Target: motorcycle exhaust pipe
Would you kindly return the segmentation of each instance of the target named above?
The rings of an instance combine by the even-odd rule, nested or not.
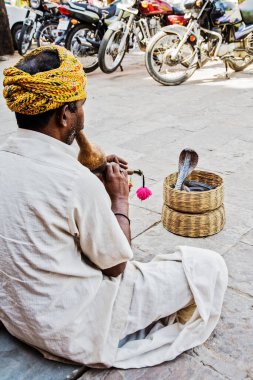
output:
[[[88,38],[82,37],[77,37],[76,39],[81,46],[90,47],[88,48],[92,47],[99,48],[100,44],[100,43],[91,39],[87,37]]]
[[[100,42],[95,41],[87,37],[86,40],[95,47],[99,48],[100,44]]]
[[[65,38],[65,35],[63,35],[58,37],[55,39],[54,45],[55,44],[56,45],[60,45],[62,41],[63,42]]]
[[[252,24],[247,26],[246,25],[242,25],[238,30],[238,31],[235,32],[235,39],[238,40],[244,37],[250,33],[253,32],[253,26]]]
[[[88,42],[86,38],[84,37],[77,37],[76,39],[77,41],[81,46],[92,47],[92,44]]]

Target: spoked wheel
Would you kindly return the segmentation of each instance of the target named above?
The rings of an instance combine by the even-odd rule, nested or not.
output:
[[[198,59],[196,50],[195,50],[190,43],[186,42],[183,44],[179,52],[175,55],[175,52],[180,42],[180,37],[172,32],[167,32],[160,31],[152,38],[148,46],[146,56],[146,67],[150,75],[158,82],[164,85],[179,85],[185,81],[194,73],[197,68]]]
[[[101,69],[104,73],[111,73],[115,71],[120,65],[124,57],[127,48],[128,40],[126,38],[125,44],[119,52],[119,50],[124,33],[122,30],[115,31],[108,29],[104,36],[104,37],[100,46],[98,57],[99,57],[99,65]]]
[[[22,29],[20,33],[19,39],[17,45],[19,54],[22,55],[23,55],[27,52],[30,47],[32,43],[33,33],[33,25],[23,25]]]
[[[18,43],[20,36],[20,35],[23,25],[22,23],[17,23],[19,24],[14,25],[11,32],[12,32],[12,36],[14,48],[16,51],[18,48]]]
[[[95,38],[94,30],[87,26],[82,25],[78,25],[73,28],[67,37],[66,44],[66,48],[72,52],[74,56],[78,58],[82,64],[84,68],[85,72],[89,73],[97,69],[98,65],[98,57],[97,55],[98,51],[98,47],[94,46],[89,42],[85,39],[87,38],[90,40],[94,40]]]
[[[47,46],[53,44],[57,36],[57,29],[58,23],[56,22],[51,22],[46,24],[41,27],[38,34],[37,45],[39,47],[43,46]]]

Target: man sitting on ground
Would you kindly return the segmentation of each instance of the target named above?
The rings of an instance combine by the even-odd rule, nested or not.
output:
[[[8,107],[15,112],[19,128],[0,148],[0,310],[0,319],[11,334],[47,354],[95,367],[135,368],[155,365],[174,358],[184,351],[202,343],[208,338],[218,322],[227,283],[227,270],[223,259],[215,252],[189,247],[178,247],[175,253],[158,256],[149,263],[134,262],[130,242],[130,222],[128,216],[128,186],[127,173],[115,162],[108,163],[103,183],[85,167],[77,161],[75,151],[71,145],[84,126],[83,104],[86,98],[86,78],[81,65],[65,48],[53,46],[34,50],[14,66],[4,70],[4,94]]]

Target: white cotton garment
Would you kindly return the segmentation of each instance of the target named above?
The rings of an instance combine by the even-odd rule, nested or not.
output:
[[[135,282],[133,296],[128,316],[128,321],[122,336],[132,334],[122,340],[115,359],[114,366],[122,369],[152,366],[174,359],[181,353],[206,341],[218,323],[228,279],[227,268],[223,259],[220,255],[212,251],[193,247],[179,246],[174,254],[156,256],[150,263],[140,263],[133,261],[132,264],[137,268],[137,274]],[[193,303],[197,304],[190,319],[184,324],[177,322],[177,311]],[[145,330],[139,331],[150,325],[152,320],[157,322],[149,329],[147,335]],[[162,324],[160,319],[169,316]]]
[[[10,137],[0,150],[0,319],[11,334],[46,353],[47,357],[67,360],[97,368],[114,366],[120,368],[137,368],[155,365],[173,359],[186,350],[202,343],[208,338],[219,320],[224,294],[227,284],[227,270],[223,260],[216,252],[190,247],[179,247],[174,254],[158,256],[149,263],[132,262],[133,254],[128,242],[111,210],[111,203],[103,184],[86,168],[77,161],[72,147],[39,132],[20,130]],[[100,270],[128,261],[124,274],[115,278],[104,276]],[[195,302],[196,307],[191,318],[184,324],[179,322],[178,311]]]
[[[133,271],[126,270],[124,275],[116,278],[104,276],[100,269],[111,267],[132,258],[132,250],[111,209],[111,201],[101,181],[77,161],[75,151],[72,147],[41,133],[27,130],[18,130],[0,148],[0,315],[0,319],[10,333],[25,342],[54,355],[80,363],[108,366],[112,364],[128,311],[131,299],[133,280]],[[123,277],[127,280],[121,285]]]

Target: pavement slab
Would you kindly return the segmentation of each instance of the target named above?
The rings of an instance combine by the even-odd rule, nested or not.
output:
[[[234,289],[240,292],[248,295],[252,297],[252,303],[253,301],[253,291],[252,268],[252,256],[253,252],[252,245],[240,242],[231,248],[224,256],[224,258],[227,264],[229,273],[229,286]]]
[[[187,245],[210,249],[218,251],[219,253],[223,255],[228,251],[228,256],[230,251],[240,240],[242,238],[250,239],[248,234],[252,230],[253,218],[252,212],[246,209],[241,209],[239,214],[238,212],[238,208],[230,204],[225,202],[226,218],[226,223],[222,231],[215,235],[201,239],[195,238],[187,238],[172,234],[163,227],[161,222],[149,229],[139,236],[133,239],[133,243],[134,247],[146,253],[148,253],[154,256],[158,254],[163,254],[173,252],[174,248],[179,245]]]
[[[161,217],[160,214],[151,211],[144,208],[135,206],[134,205],[130,208],[129,215],[129,216],[132,221],[131,228],[131,235],[133,240],[136,237],[141,234],[152,226],[160,222]]]
[[[199,70],[184,84],[176,87],[166,87],[158,84],[149,77],[144,66],[144,54],[135,52],[126,56],[123,62],[124,71],[106,75],[98,70],[88,75],[88,98],[85,105],[85,131],[92,142],[102,146],[108,154],[114,153],[127,159],[131,168],[144,170],[147,186],[152,190],[153,196],[142,203],[135,195],[136,190],[141,184],[141,177],[133,176],[134,186],[130,195],[130,214],[132,230],[134,258],[144,262],[150,261],[157,254],[173,252],[178,245],[187,245],[212,249],[221,253],[226,261],[229,272],[229,285],[226,295],[220,321],[210,338],[202,345],[186,352],[174,361],[150,368],[122,370],[113,369],[103,370],[86,369],[79,379],[84,380],[184,380],[248,380],[253,379],[253,289],[252,285],[253,207],[252,197],[253,137],[252,110],[253,88],[253,64],[243,72],[233,73],[230,80],[224,80],[225,68],[221,62],[210,63]],[[179,152],[186,147],[191,147],[199,153],[198,169],[216,172],[224,178],[226,221],[224,229],[216,235],[200,239],[186,238],[175,235],[164,229],[160,220],[163,200],[163,181],[168,174],[177,171]],[[35,351],[20,343],[0,327],[0,380],[57,380],[74,377],[76,367],[48,361]],[[0,101],[0,144],[16,129],[15,116],[10,113],[1,96]],[[8,61],[0,62],[0,81],[2,82],[2,71],[6,66],[14,64],[18,58],[17,54]]]
[[[14,338],[10,336],[4,328],[0,325],[0,379],[3,380],[63,380],[70,373],[79,367],[57,362],[45,360],[39,352]]]
[[[253,317],[252,313],[253,307],[253,298],[246,295],[233,289],[228,289],[226,294],[221,318],[215,330],[212,335],[202,346],[195,348],[191,351],[192,355],[197,357],[202,362],[213,367],[218,372],[227,378],[239,380],[253,378],[253,365],[252,361],[253,343]]]
[[[215,379],[220,380],[226,379],[226,377],[219,373],[209,365],[205,365],[198,360],[184,353],[181,357],[176,360],[172,361],[168,364],[163,364],[155,367],[138,369],[120,370],[116,369],[110,370],[88,370],[79,380],[151,380],[157,379],[162,380],[177,380],[182,379],[201,380],[199,379],[211,380]]]
[[[246,244],[253,246],[253,229],[252,229],[249,231],[241,237],[240,241]]]

